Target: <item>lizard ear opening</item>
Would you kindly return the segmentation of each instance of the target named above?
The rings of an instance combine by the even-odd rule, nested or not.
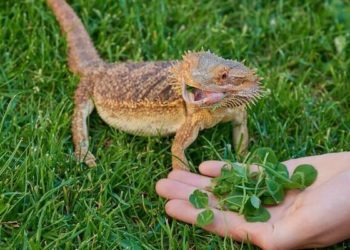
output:
[[[227,72],[223,72],[225,73],[222,73],[221,78],[223,80],[227,79],[228,75]]]

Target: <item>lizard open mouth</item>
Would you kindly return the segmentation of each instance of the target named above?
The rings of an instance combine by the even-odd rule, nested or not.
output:
[[[183,83],[182,94],[183,97],[186,102],[189,103],[197,105],[208,105],[217,103],[223,99],[225,98],[226,94],[225,92],[219,92],[206,90],[187,85]]]
[[[221,102],[226,103],[223,105],[235,107],[252,102],[261,97],[261,89],[259,86],[255,86],[248,90],[240,90],[234,87],[230,86],[220,86],[216,87],[212,86],[210,88],[202,89],[197,88],[183,83],[182,90],[182,95],[186,103],[188,103],[200,106],[209,106]]]

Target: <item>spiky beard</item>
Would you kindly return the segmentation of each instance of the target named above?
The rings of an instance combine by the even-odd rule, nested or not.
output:
[[[263,88],[258,85],[254,87],[247,90],[239,91],[239,93],[231,95],[224,99],[220,102],[216,104],[217,108],[223,107],[224,108],[233,108],[245,105],[246,106],[250,107],[251,105],[255,105],[255,104],[259,98],[260,99],[264,94]]]

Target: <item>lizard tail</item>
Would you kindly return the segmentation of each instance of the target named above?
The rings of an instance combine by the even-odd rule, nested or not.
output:
[[[63,32],[66,33],[68,46],[68,61],[70,70],[74,73],[79,75],[83,75],[89,71],[89,68],[104,64],[103,60],[101,59],[81,21],[71,7],[67,4],[65,0],[47,0],[47,3],[54,13],[60,25]]]

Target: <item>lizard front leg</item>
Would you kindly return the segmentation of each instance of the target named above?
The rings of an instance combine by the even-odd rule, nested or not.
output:
[[[88,135],[87,121],[87,117],[90,115],[93,110],[94,106],[93,101],[89,98],[85,84],[80,84],[75,94],[75,104],[72,125],[72,129],[73,139],[75,150],[75,155],[78,161],[83,161],[90,167],[96,166],[95,158],[92,153],[88,150],[89,146]]]
[[[247,125],[247,112],[244,108],[239,114],[233,118],[233,123],[232,121],[233,127],[233,142],[236,153],[240,155],[244,155],[248,150],[249,137]]]
[[[196,113],[187,117],[183,125],[177,131],[173,142],[171,150],[172,154],[172,169],[180,169],[184,170],[189,171],[189,165],[185,155],[185,151],[188,146],[192,144],[197,137],[199,132],[203,127],[203,118],[201,114]]]

